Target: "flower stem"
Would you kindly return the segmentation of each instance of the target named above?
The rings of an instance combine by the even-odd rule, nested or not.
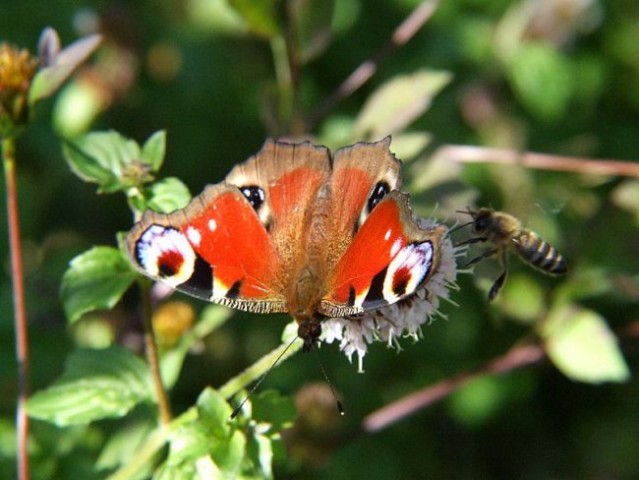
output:
[[[158,350],[152,323],[152,314],[150,284],[144,277],[139,280],[140,285],[142,308],[142,313],[144,329],[145,351],[148,363],[150,367],[157,398],[159,414],[162,425],[166,426],[172,421],[172,415],[169,400],[161,377]]]
[[[29,390],[29,373],[28,334],[24,296],[24,289],[22,259],[20,236],[15,169],[15,138],[11,137],[2,140],[2,152],[5,175],[8,219],[9,243],[13,292],[18,388],[18,396],[16,414],[17,446],[17,458],[18,480],[25,480],[29,479],[28,440],[29,422],[26,407]]]
[[[252,365],[239,374],[232,378],[219,388],[219,393],[227,399],[245,387],[252,382],[259,379],[264,375],[269,372],[274,365],[288,358],[301,349],[303,345],[302,340],[294,342],[285,342],[270,352],[265,355]]]

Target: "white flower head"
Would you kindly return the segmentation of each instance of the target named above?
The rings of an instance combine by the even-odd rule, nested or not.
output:
[[[456,248],[447,234],[440,242],[439,262],[431,278],[412,295],[396,303],[352,317],[327,319],[323,323],[322,340],[327,343],[340,342],[339,346],[351,362],[354,352],[358,357],[358,371],[363,372],[363,358],[366,354],[368,345],[375,341],[384,342],[390,347],[399,348],[399,339],[408,336],[417,341],[421,335],[421,326],[431,321],[436,314],[443,315],[438,312],[440,299],[449,299],[450,288],[456,289],[457,267],[455,258],[464,252],[465,247]],[[433,228],[439,225],[433,220],[425,220],[419,219],[421,228]]]

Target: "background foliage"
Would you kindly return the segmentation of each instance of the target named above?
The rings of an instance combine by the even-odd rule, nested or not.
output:
[[[516,165],[461,164],[434,160],[432,154],[441,143],[489,146],[634,162],[639,158],[639,57],[637,53],[639,6],[634,1],[546,0],[535,1],[442,1],[433,17],[408,44],[384,60],[370,82],[333,108],[310,132],[318,142],[334,147],[393,133],[393,148],[405,162],[406,185],[417,213],[450,217],[467,205],[488,205],[514,213],[558,247],[568,259],[571,275],[560,281],[541,276],[513,260],[508,284],[494,305],[486,304],[486,291],[499,271],[490,261],[477,268],[477,276],[462,275],[454,299],[460,306],[443,305],[447,318],[424,328],[424,338],[415,345],[407,338],[400,354],[375,344],[366,357],[364,375],[331,345],[321,348],[321,360],[344,401],[347,415],[337,419],[332,397],[314,383],[323,380],[314,356],[297,354],[270,373],[264,387],[295,398],[302,419],[287,435],[288,455],[275,451],[274,476],[316,478],[520,477],[631,478],[639,472],[636,446],[638,381],[592,385],[570,380],[548,361],[501,376],[482,376],[445,400],[378,433],[363,433],[359,426],[366,415],[392,401],[435,382],[478,367],[534,333],[544,334],[540,322],[559,301],[578,304],[588,325],[608,325],[618,334],[631,371],[635,371],[639,278],[639,183],[631,178],[527,169]],[[315,112],[349,73],[384,46],[397,26],[419,2],[408,0],[339,0],[335,2],[289,1],[288,35],[296,39],[299,69],[287,72],[279,17],[285,9],[279,1],[248,2],[223,0],[50,2],[1,1],[0,37],[33,50],[41,28],[54,25],[65,44],[100,27],[107,39],[91,65],[82,70],[54,101],[39,106],[36,121],[18,144],[20,199],[31,337],[33,391],[44,389],[60,377],[69,356],[91,365],[91,349],[119,343],[136,353],[143,349],[136,290],[131,289],[112,311],[95,312],[69,324],[60,299],[60,287],[70,259],[96,245],[116,245],[115,233],[131,227],[131,213],[122,195],[96,195],[96,186],[78,181],[63,158],[60,139],[92,130],[115,130],[142,144],[157,130],[167,131],[167,150],[161,177],[179,177],[193,193],[223,178],[231,166],[256,152],[267,136],[304,133],[303,118]],[[176,414],[197,403],[201,415],[226,408],[206,386],[218,387],[278,345],[287,318],[235,314],[220,327],[202,304],[180,296],[197,310],[201,331],[172,382],[171,401]],[[35,420],[33,427],[34,478],[99,478],[126,458],[114,437],[144,438],[151,412],[139,407],[124,421],[104,420],[89,425],[60,428]],[[0,477],[13,478],[13,410],[16,390],[9,275],[0,277]],[[145,396],[138,374],[145,367],[130,358],[131,384]],[[171,452],[173,462],[157,475],[167,479],[180,463],[179,452]],[[217,434],[234,436],[234,427],[204,424]],[[266,394],[262,401],[269,407],[281,401]],[[167,352],[177,343],[168,327]],[[207,437],[197,424],[188,435]],[[5,273],[8,256],[4,241],[1,256]],[[232,452],[212,452],[213,457],[233,458]],[[263,446],[266,439],[256,436],[246,441]],[[245,440],[232,437],[235,450]]]

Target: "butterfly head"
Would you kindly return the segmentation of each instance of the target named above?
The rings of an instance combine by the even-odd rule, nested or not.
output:
[[[304,341],[303,350],[305,352],[311,351],[318,342],[322,332],[321,322],[324,316],[317,314],[312,315],[296,315],[295,318],[298,324],[298,336]]]

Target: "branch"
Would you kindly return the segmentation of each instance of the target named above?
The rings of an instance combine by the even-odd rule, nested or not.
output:
[[[447,396],[457,389],[477,378],[489,374],[499,374],[539,362],[546,357],[541,345],[524,345],[512,349],[504,355],[493,360],[476,370],[462,373],[434,384],[398,400],[368,415],[363,421],[362,427],[365,432],[370,433],[377,432],[406,417],[415,413],[419,410],[425,408]]]
[[[167,393],[162,380],[159,362],[159,355],[153,327],[152,316],[150,282],[145,278],[140,278],[139,282],[140,284],[143,323],[144,329],[145,353],[151,371],[152,379],[155,389],[158,404],[158,408],[160,420],[163,426],[167,426],[172,421],[172,414],[170,404]]]
[[[405,418],[422,409],[426,408],[449,395],[459,388],[480,377],[491,374],[500,374],[509,372],[519,368],[539,363],[545,359],[546,355],[541,344],[523,344],[513,348],[503,355],[492,360],[481,367],[457,375],[424,388],[383,407],[365,417],[362,423],[362,432],[367,433],[373,433],[384,429],[396,422]],[[623,326],[615,332],[619,339],[623,342],[639,340],[639,320]]]
[[[395,50],[404,45],[416,34],[431,17],[438,7],[439,0],[425,0],[411,12],[409,16],[397,27],[390,39],[374,56],[365,61],[343,81],[339,87],[325,99],[323,103],[307,117],[305,128],[308,133],[340,102],[355,92],[375,74],[380,63],[390,56]]]
[[[10,137],[2,140],[2,154],[4,166],[6,186],[6,197],[8,217],[9,243],[11,262],[11,273],[13,285],[14,318],[15,328],[18,388],[18,395],[16,416],[17,444],[17,456],[18,478],[22,480],[28,480],[29,476],[28,443],[29,423],[26,405],[29,392],[29,366],[28,333],[24,295],[24,285],[20,236],[20,226],[18,210],[17,190],[15,170],[15,138]]]
[[[530,168],[546,170],[566,171],[587,174],[639,177],[639,163],[616,160],[595,160],[579,157],[573,157],[527,152],[505,149],[458,145],[444,145],[436,150],[432,158],[439,160],[461,163],[492,163],[524,166]]]

